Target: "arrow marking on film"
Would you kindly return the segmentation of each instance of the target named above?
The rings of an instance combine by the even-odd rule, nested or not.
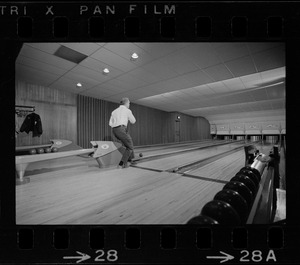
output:
[[[222,254],[226,256],[207,256],[207,259],[223,259],[219,262],[221,263],[226,262],[229,260],[234,259],[234,256],[228,254],[224,252],[220,251],[221,255]]]
[[[78,251],[76,251],[78,255],[79,254],[82,256],[72,256],[62,257],[65,259],[79,259],[79,260],[75,262],[78,263],[79,263],[83,261],[87,260],[91,258],[89,255],[82,253]]]

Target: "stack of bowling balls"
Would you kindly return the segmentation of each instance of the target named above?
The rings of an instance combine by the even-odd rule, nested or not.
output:
[[[187,224],[216,224],[237,226],[245,224],[249,214],[257,192],[261,178],[260,172],[257,169],[246,166],[241,169],[214,197],[213,200],[204,205],[199,216],[194,217],[187,222]]]
[[[31,149],[29,150],[29,154],[33,155],[34,154],[41,154],[46,153],[57,152],[58,150],[58,148],[54,147],[53,148],[47,147],[48,148],[43,148]]]

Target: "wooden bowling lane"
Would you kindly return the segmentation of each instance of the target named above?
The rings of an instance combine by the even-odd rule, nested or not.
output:
[[[216,160],[201,167],[193,170],[185,171],[184,175],[192,177],[196,177],[206,179],[214,180],[226,183],[243,167],[245,166],[245,154],[243,149],[238,151]],[[266,146],[259,144],[261,145],[256,145],[260,152],[268,154],[270,146]]]
[[[143,153],[144,156],[153,155],[164,152],[164,151],[168,152],[180,150],[205,146],[212,145],[210,144],[224,143],[228,141],[220,140],[214,140],[214,141],[209,139],[209,140],[196,141],[184,143],[175,143],[163,145],[143,146],[141,146],[135,147],[135,152],[138,157],[138,153]]]
[[[242,142],[237,143],[231,143],[224,145],[213,146],[203,149],[177,154],[171,156],[165,157],[159,159],[148,161],[144,161],[146,162],[140,161],[137,166],[141,168],[146,168],[154,170],[163,171],[173,168],[178,167],[208,158],[209,157],[227,152],[239,147],[241,147],[245,144]]]
[[[16,186],[16,224],[23,224],[184,224],[192,217],[199,214],[204,204],[213,198],[216,193],[223,188],[223,184],[183,177],[177,174],[165,172],[154,172],[135,168],[99,170],[94,167],[86,167],[81,166],[48,173],[48,172],[33,176],[29,185]]]
[[[200,148],[205,148],[211,146],[229,144],[230,142],[222,140],[218,141],[207,141],[200,143],[191,143],[187,145],[175,144],[171,146],[173,147],[166,147],[168,148],[160,147],[159,149],[155,148],[147,147],[147,149],[143,148],[142,150],[136,149],[135,148],[136,158],[138,158],[138,153],[143,153],[143,159],[150,159],[154,158],[154,159],[158,156],[172,154],[188,151],[196,150]]]
[[[245,155],[244,150],[240,150],[236,152],[235,152],[224,157],[216,160],[199,168],[185,172],[185,175],[193,177],[197,177],[205,179],[210,179],[222,181],[230,181],[230,180],[241,168],[245,166]]]

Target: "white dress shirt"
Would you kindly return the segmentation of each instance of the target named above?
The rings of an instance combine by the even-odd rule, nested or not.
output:
[[[136,120],[132,113],[132,111],[125,106],[124,105],[120,105],[119,108],[115,109],[112,113],[109,122],[109,126],[113,127],[117,127],[118,126],[123,125],[127,126],[129,120],[133,125],[136,121]]]

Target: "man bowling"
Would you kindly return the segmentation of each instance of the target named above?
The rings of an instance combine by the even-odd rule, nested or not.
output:
[[[128,168],[128,160],[132,164],[136,164],[136,162],[131,162],[134,157],[134,151],[133,142],[131,136],[129,135],[127,127],[128,121],[133,125],[136,121],[135,117],[133,116],[132,112],[129,108],[130,106],[130,102],[128,98],[123,98],[120,103],[120,106],[112,112],[110,119],[109,124],[112,128],[113,133],[116,138],[122,142],[126,149],[119,164],[122,168]]]

